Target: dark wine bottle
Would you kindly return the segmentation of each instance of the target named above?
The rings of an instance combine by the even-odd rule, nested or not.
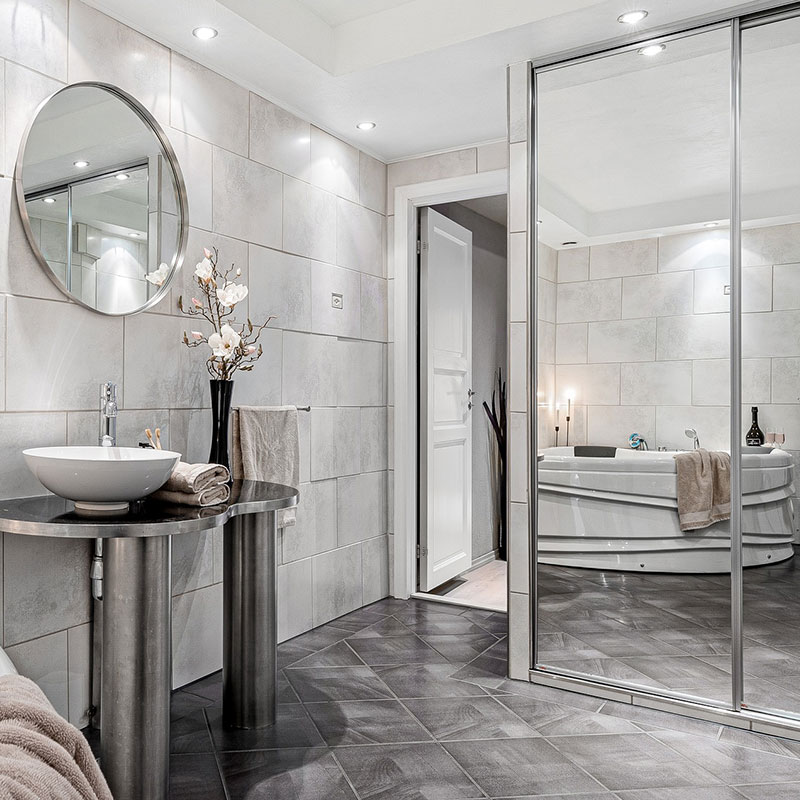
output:
[[[763,431],[759,428],[758,421],[758,407],[751,407],[752,417],[752,424],[746,435],[745,439],[748,446],[760,446],[764,444],[765,439]]]

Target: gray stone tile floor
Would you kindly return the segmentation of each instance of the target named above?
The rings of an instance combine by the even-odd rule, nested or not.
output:
[[[174,692],[172,711],[171,800],[464,800],[468,798],[574,800],[784,800],[800,798],[800,743],[752,733],[656,711],[506,679],[506,615],[425,602],[386,599],[280,645],[280,707],[277,724],[262,731],[225,731],[220,724],[221,674],[216,674]],[[593,651],[564,637],[567,648]]]

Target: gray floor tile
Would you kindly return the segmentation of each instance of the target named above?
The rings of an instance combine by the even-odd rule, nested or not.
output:
[[[360,667],[318,668],[295,669],[287,671],[287,677],[300,698],[302,702],[387,699],[393,699],[392,693],[374,672],[368,666]]]
[[[199,710],[170,722],[170,752],[176,754],[186,754],[213,753],[213,746],[204,710]]]
[[[303,706],[299,705],[284,705],[278,707],[277,720],[275,724],[259,729],[227,729],[222,726],[222,709],[217,707],[206,710],[215,748],[218,751],[256,750],[278,748],[306,748],[320,746],[325,744],[316,727],[309,718]]]
[[[485,690],[474,684],[450,678],[461,666],[443,662],[442,664],[422,664],[398,666],[377,666],[373,668],[376,673],[399,698],[443,698],[485,696]]]
[[[306,710],[326,742],[330,746],[416,742],[431,741],[431,736],[403,706],[400,702],[393,700],[383,701],[351,701],[339,703],[314,703],[306,705]]]
[[[444,662],[446,659],[416,636],[351,639],[350,644],[360,658],[370,666]]]
[[[405,636],[413,635],[413,631],[394,617],[388,616],[379,621],[354,633],[350,638],[369,638],[378,637]]]
[[[640,729],[628,720],[556,704],[550,702],[512,695],[506,695],[496,698],[501,703],[527,722],[535,730],[545,736],[577,735],[607,733],[641,733]]]
[[[552,740],[559,751],[581,767],[612,791],[630,789],[658,788],[669,786],[693,786],[712,785],[723,781],[688,758],[646,734],[613,734],[567,737],[559,737]],[[698,742],[708,742],[700,737],[691,737]],[[685,734],[674,734],[681,737]]]
[[[363,666],[363,663],[348,645],[345,640],[343,640],[302,658],[285,668],[289,670],[306,667],[330,667]]]
[[[800,796],[800,782],[795,782],[791,783],[769,783],[754,785],[738,785],[734,787],[741,795],[749,800],[797,800]]]
[[[501,739],[490,741],[452,742],[444,745],[447,750],[490,797],[497,797],[562,793],[596,792],[604,787],[556,750],[550,743],[540,738],[522,739]]]
[[[698,786],[694,787],[664,788],[623,791],[617,793],[620,800],[742,800],[741,794],[731,787],[723,786]]]
[[[220,765],[230,800],[355,800],[355,796],[336,761],[327,749],[291,750],[219,753]]]
[[[170,789],[169,794],[170,800],[227,800],[217,766],[214,756],[201,755],[171,755],[170,760]]]
[[[479,798],[485,796],[469,779],[443,748],[437,743],[428,744],[345,747],[336,750],[336,757],[359,796],[365,800],[459,800],[463,798]]]
[[[497,642],[497,637],[487,632],[477,634],[465,635],[422,635],[421,638],[449,661],[453,663],[466,663],[472,660]]]
[[[588,695],[572,692],[552,687],[515,680],[505,680],[497,687],[497,691],[550,702],[565,706],[591,711],[599,711],[608,701]]]
[[[436,739],[446,741],[516,737],[530,737],[536,735],[531,727],[506,707],[491,696],[466,698],[430,698],[422,700],[406,700],[405,705],[417,717]]]

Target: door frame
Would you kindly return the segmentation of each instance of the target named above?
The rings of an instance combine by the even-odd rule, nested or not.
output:
[[[389,259],[393,265],[394,301],[394,365],[388,376],[394,390],[394,485],[392,514],[394,535],[393,597],[405,599],[417,592],[417,549],[418,477],[417,440],[419,419],[417,411],[418,379],[418,300],[419,294],[416,243],[418,234],[417,210],[421,207],[508,193],[509,170],[501,169],[395,187],[394,196],[394,236],[389,245]]]

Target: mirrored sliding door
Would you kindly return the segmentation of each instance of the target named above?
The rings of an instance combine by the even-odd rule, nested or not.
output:
[[[677,504],[676,456],[699,447],[730,452],[730,388],[731,28],[725,25],[535,71],[536,202],[538,211],[537,370],[538,467],[537,518],[537,668],[729,707],[731,700],[731,535],[728,521],[693,529],[681,530]]]

